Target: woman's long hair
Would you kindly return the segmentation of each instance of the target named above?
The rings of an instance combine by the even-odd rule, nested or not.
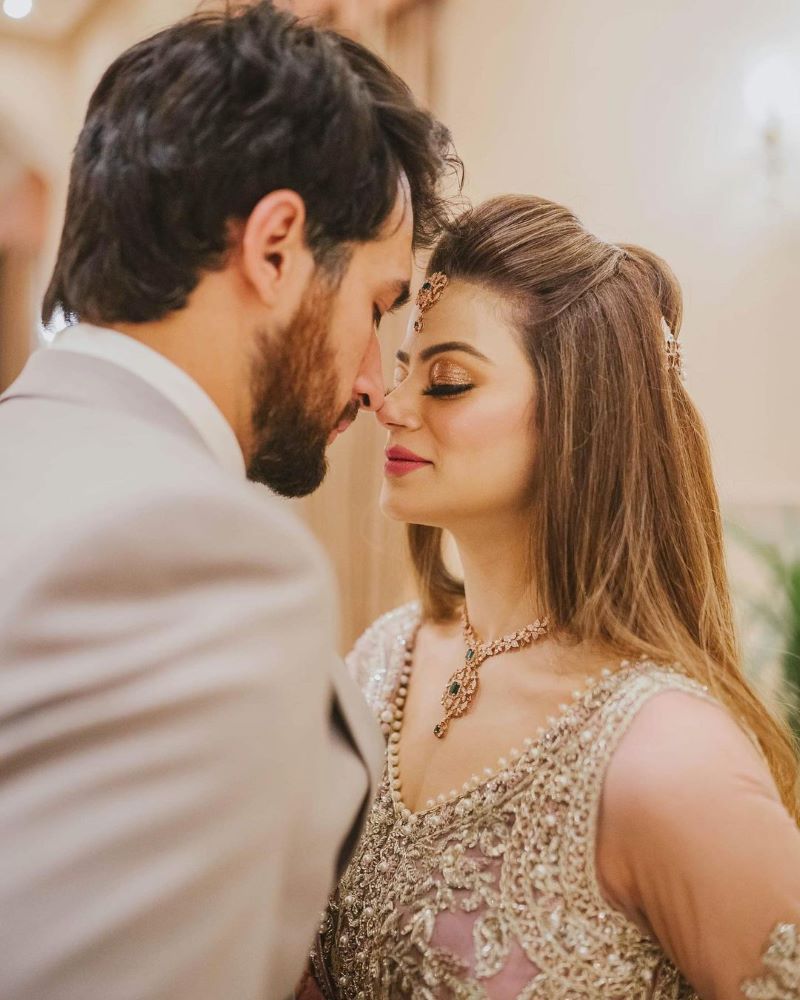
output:
[[[537,380],[536,430],[538,440],[531,494],[530,587],[562,634],[631,656],[644,655],[658,662],[679,662],[684,670],[705,684],[758,739],[788,811],[800,823],[797,757],[789,727],[764,705],[743,675],[727,579],[720,512],[704,425],[675,368],[667,364],[666,332],[678,337],[682,311],[681,291],[666,262],[638,246],[609,244],[590,234],[567,208],[535,197],[503,196],[467,211],[445,232],[433,252],[428,270],[481,285],[505,298]],[[407,530],[425,617],[438,621],[454,618],[464,601],[464,585],[449,572],[442,555],[442,529],[412,523]]]

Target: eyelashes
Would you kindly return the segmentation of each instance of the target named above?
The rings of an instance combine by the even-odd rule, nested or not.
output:
[[[435,384],[423,390],[422,394],[434,398],[455,398],[475,388],[473,384],[459,384],[455,385]],[[390,395],[395,389],[399,387],[399,382],[398,384],[386,387],[385,392],[386,396]]]
[[[463,394],[474,388],[473,384],[458,383],[460,384],[448,385],[442,384],[432,385],[423,391],[423,395],[438,398],[452,398]]]

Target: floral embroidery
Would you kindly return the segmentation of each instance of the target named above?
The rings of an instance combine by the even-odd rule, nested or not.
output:
[[[592,686],[509,766],[458,797],[415,814],[403,814],[393,801],[387,772],[371,811],[361,842],[324,915],[313,960],[329,1000],[488,1000],[488,983],[497,975],[513,985],[517,1000],[613,1000],[646,996],[650,1000],[697,1000],[696,994],[655,941],[604,900],[596,878],[594,853],[600,794],[605,771],[614,749],[639,708],[653,693],[678,689],[712,700],[700,684],[674,668],[643,661],[624,665]],[[349,664],[379,719],[391,700],[403,663],[405,648],[420,618],[416,603],[394,611],[375,624],[356,646]],[[784,1000],[790,993],[751,994],[764,1000]]]
[[[796,1000],[800,995],[800,932],[795,924],[779,923],[773,930],[763,957],[763,964],[769,973],[762,977],[745,981],[742,985],[742,993],[750,1000]]]

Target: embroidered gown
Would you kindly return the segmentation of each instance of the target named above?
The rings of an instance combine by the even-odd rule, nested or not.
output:
[[[589,685],[509,765],[453,799],[410,815],[393,797],[387,771],[356,852],[325,913],[312,958],[316,977],[326,1000],[697,1000],[800,1000],[800,833],[781,803],[760,751],[702,685],[673,668],[642,661],[625,663]],[[420,615],[415,603],[386,614],[362,636],[347,662],[379,719],[391,703]],[[605,898],[596,849],[601,819],[606,842],[628,851],[631,891],[623,906]]]

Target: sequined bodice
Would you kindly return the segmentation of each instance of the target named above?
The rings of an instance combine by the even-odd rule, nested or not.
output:
[[[410,815],[395,803],[386,772],[357,851],[324,916],[315,956],[318,977],[329,1000],[534,1000],[629,1000],[694,1000],[696,995],[657,943],[604,900],[596,877],[594,853],[600,794],[605,769],[626,725],[647,698],[666,689],[686,690],[710,699],[704,687],[675,669],[640,660],[621,667],[591,686],[507,767],[457,798]],[[351,665],[378,717],[384,711],[396,686],[405,647],[418,622],[419,610],[413,604],[384,617],[375,634],[362,642]]]

